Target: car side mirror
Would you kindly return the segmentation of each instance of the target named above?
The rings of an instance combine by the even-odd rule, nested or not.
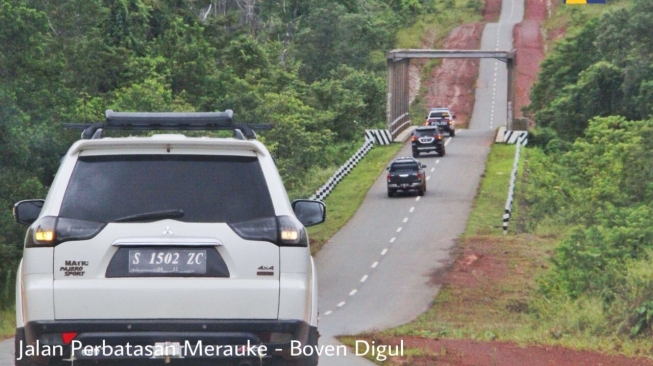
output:
[[[423,164],[422,163],[421,168],[426,168],[427,166]]]
[[[456,115],[454,114],[453,113],[452,118],[456,118]]]
[[[13,213],[14,219],[17,223],[25,225],[31,225],[38,217],[40,213],[44,203],[44,199],[31,199],[17,202],[13,208]]]
[[[319,224],[325,221],[326,217],[326,207],[323,202],[315,200],[306,200],[300,199],[292,202],[292,207],[298,220],[306,227]]]
[[[389,171],[390,169],[389,165],[388,167],[384,168]]]

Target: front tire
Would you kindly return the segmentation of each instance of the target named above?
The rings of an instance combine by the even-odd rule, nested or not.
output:
[[[455,129],[452,129],[449,134],[450,137],[455,137]]]
[[[387,192],[388,197],[393,197],[394,195],[394,191],[390,189],[388,189]]]

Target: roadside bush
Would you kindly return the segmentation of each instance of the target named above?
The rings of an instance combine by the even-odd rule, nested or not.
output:
[[[556,139],[551,139],[544,148],[529,148],[527,168],[529,172],[524,195],[528,207],[529,229],[533,232],[547,230],[560,239],[554,250],[551,260],[553,267],[540,281],[539,289],[543,297],[551,300],[551,304],[543,303],[533,304],[534,315],[546,318],[562,331],[571,334],[589,329],[602,335],[617,334],[648,334],[653,318],[653,279],[650,275],[653,246],[653,188],[651,181],[653,171],[650,139],[653,135],[653,121],[628,121],[621,117],[592,118],[585,132],[585,136],[555,149],[550,148]],[[581,305],[593,308],[596,317],[582,317]],[[565,318],[562,313],[573,310],[573,318]],[[565,319],[559,323],[555,318]]]

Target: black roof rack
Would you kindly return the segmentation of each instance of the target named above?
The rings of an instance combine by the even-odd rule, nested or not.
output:
[[[101,138],[103,130],[133,130],[140,131],[163,130],[234,130],[234,136],[240,139],[256,139],[256,134],[253,130],[270,130],[273,126],[269,124],[243,124],[234,122],[232,109],[221,112],[115,112],[108,109],[105,113],[105,122],[99,123],[65,123],[64,128],[69,129],[82,129],[82,139],[92,139]]]

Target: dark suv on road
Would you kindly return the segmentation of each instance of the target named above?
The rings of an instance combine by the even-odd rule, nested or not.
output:
[[[445,156],[445,150],[444,139],[438,126],[424,126],[423,127],[419,127],[413,132],[411,146],[412,144],[412,151],[413,157],[419,157],[421,153],[437,152],[441,156]]]
[[[426,190],[426,177],[424,169],[426,166],[422,164],[416,159],[408,157],[396,158],[386,169],[389,171],[387,178],[387,192],[389,197],[392,197],[398,191],[403,191],[416,190],[420,196],[423,196]]]

